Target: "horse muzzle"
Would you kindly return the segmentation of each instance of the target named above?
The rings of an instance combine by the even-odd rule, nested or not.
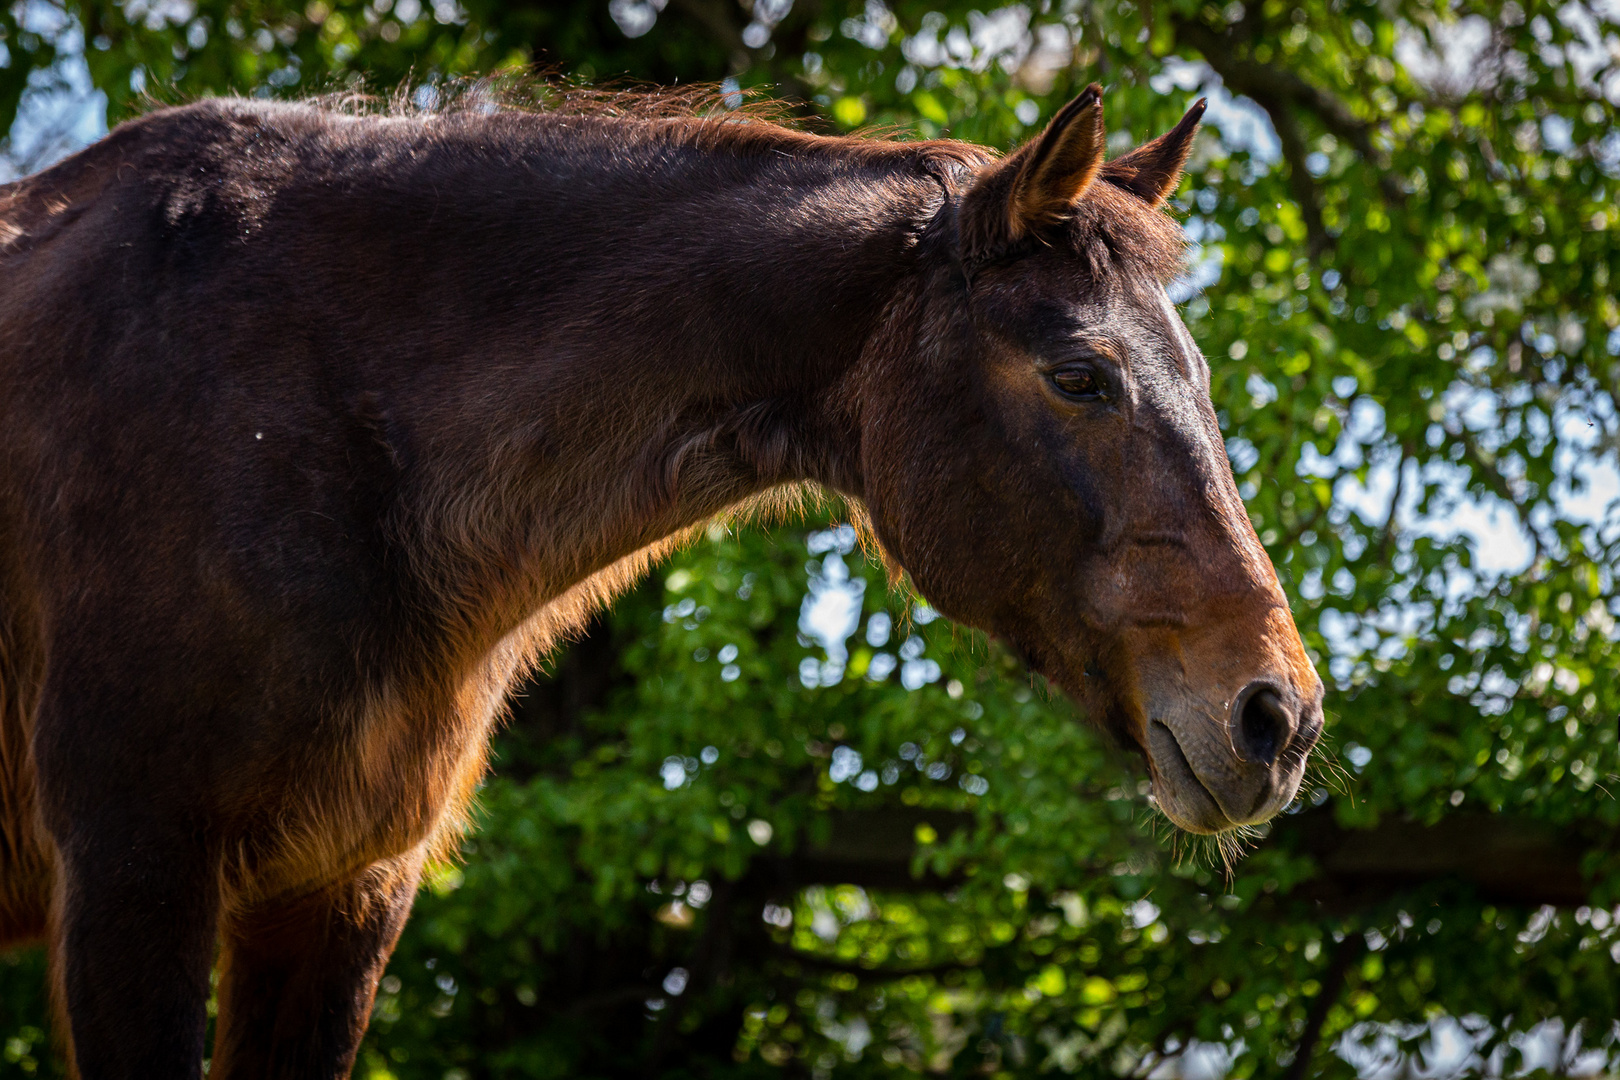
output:
[[[1149,698],[1144,745],[1150,764],[1155,800],[1171,822],[1192,833],[1211,833],[1266,821],[1290,803],[1297,792],[1308,756],[1322,729],[1321,683],[1298,690],[1279,680],[1254,680],[1247,685],[1219,712],[1179,693]]]

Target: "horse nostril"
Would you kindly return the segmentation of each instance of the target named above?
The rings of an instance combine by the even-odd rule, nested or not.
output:
[[[1239,711],[1234,728],[1234,741],[1241,757],[1270,766],[1292,734],[1293,719],[1276,693],[1270,687],[1261,687],[1246,695],[1239,705]]]

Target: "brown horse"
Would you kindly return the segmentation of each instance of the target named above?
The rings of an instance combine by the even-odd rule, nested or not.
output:
[[[47,934],[77,1070],[85,1077],[199,1077],[212,965],[221,948],[215,1077],[338,1077],[350,1069],[384,963],[408,912],[424,858],[456,835],[504,695],[526,666],[700,522],[789,485],[815,482],[861,506],[883,551],[941,611],[1002,638],[1148,759],[1160,807],[1182,827],[1208,832],[1266,819],[1291,799],[1321,723],[1321,688],[1234,486],[1207,390],[1209,370],[1165,295],[1184,243],[1161,205],[1176,186],[1202,106],[1167,134],[1104,164],[1101,90],[1092,86],[1006,159],[969,144],[819,137],[740,117],[467,111],[363,118],[310,106],[215,100],[151,114],[41,174],[0,191],[0,943]]]

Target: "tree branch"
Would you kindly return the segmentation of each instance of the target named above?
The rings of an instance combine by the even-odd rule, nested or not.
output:
[[[1390,507],[1382,533],[1379,550],[1379,562],[1385,565],[1388,561],[1396,533],[1396,519],[1400,501],[1403,496],[1406,465],[1410,459],[1410,449],[1404,441],[1401,445],[1401,452],[1396,465],[1396,477]]]
[[[1282,155],[1289,168],[1289,181],[1296,202],[1299,206],[1307,235],[1307,250],[1311,259],[1316,260],[1334,245],[1323,223],[1319,192],[1306,164],[1308,149],[1296,118],[1293,113],[1274,97],[1251,95],[1270,115],[1278,136]]]
[[[1272,838],[1293,843],[1315,857],[1321,872],[1296,888],[1294,895],[1316,899],[1340,909],[1352,909],[1433,881],[1449,879],[1469,884],[1483,897],[1494,902],[1527,906],[1575,907],[1590,901],[1590,884],[1580,868],[1586,848],[1577,827],[1560,827],[1538,820],[1486,814],[1453,814],[1430,826],[1388,819],[1372,829],[1343,830],[1327,813],[1314,812],[1280,823]]]
[[[1305,1025],[1295,1050],[1294,1056],[1281,1080],[1303,1080],[1311,1072],[1310,1068],[1327,1016],[1343,989],[1350,967],[1365,947],[1365,938],[1359,933],[1347,933],[1345,939],[1339,943],[1321,980],[1321,989],[1307,1011]]]
[[[1538,820],[1500,815],[1453,814],[1430,826],[1388,819],[1371,829],[1344,829],[1325,811],[1278,818],[1269,843],[1287,845],[1314,857],[1319,873],[1295,887],[1294,895],[1349,911],[1397,893],[1445,878],[1466,883],[1495,903],[1573,907],[1589,902],[1590,886],[1580,867],[1588,842],[1578,826],[1559,828]],[[864,811],[835,815],[830,841],[790,856],[759,860],[742,895],[768,895],[816,884],[848,884],[908,891],[945,891],[962,879],[910,873],[915,847],[913,831],[918,820],[927,819],[942,836],[971,822],[971,816],[896,807],[888,811]]]
[[[1232,92],[1250,97],[1265,109],[1273,122],[1294,176],[1290,179],[1298,192],[1303,184],[1312,188],[1310,198],[1301,201],[1302,210],[1316,204],[1314,181],[1303,168],[1304,153],[1299,153],[1297,163],[1289,153],[1289,141],[1297,139],[1297,149],[1303,151],[1303,141],[1289,106],[1310,110],[1325,130],[1352,146],[1369,166],[1378,171],[1380,189],[1391,205],[1404,205],[1405,194],[1395,177],[1384,171],[1389,166],[1385,156],[1372,144],[1374,125],[1360,119],[1340,98],[1287,69],[1242,58],[1248,45],[1231,31],[1216,32],[1196,18],[1182,16],[1171,18],[1177,39],[1196,49]]]

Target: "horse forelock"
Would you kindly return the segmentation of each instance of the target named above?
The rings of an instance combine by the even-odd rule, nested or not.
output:
[[[1088,254],[1096,272],[1103,273],[1102,259],[1149,274],[1160,283],[1167,283],[1185,271],[1189,244],[1180,223],[1164,211],[1150,207],[1136,196],[1104,180],[1093,185],[1077,206],[1070,225],[1070,241]]]

